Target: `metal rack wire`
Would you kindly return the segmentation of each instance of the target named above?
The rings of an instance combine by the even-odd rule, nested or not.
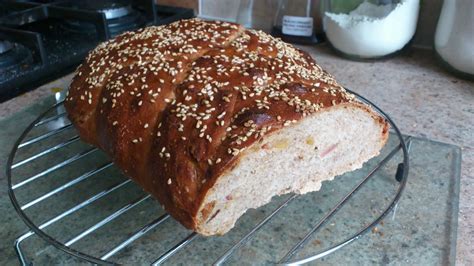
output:
[[[25,186],[33,186],[50,174],[78,161],[83,160],[96,152],[97,148],[90,147],[71,156],[64,160],[26,178],[14,183],[13,170],[17,170],[39,159],[44,158],[54,152],[60,152],[67,147],[80,142],[78,135],[73,135],[52,146],[16,161],[17,155],[23,150],[49,139],[53,139],[60,133],[73,130],[72,124],[67,123],[32,138],[25,139],[33,129],[44,126],[59,119],[65,120],[65,113],[57,112],[63,103],[58,103],[42,114],[25,129],[16,142],[8,158],[6,171],[8,182],[8,192],[14,208],[30,230],[16,239],[14,246],[20,261],[24,265],[28,265],[28,260],[21,246],[22,242],[34,235],[38,235],[52,245],[61,250],[83,260],[98,264],[110,263],[115,264],[112,257],[168,220],[170,216],[165,213],[138,228],[117,244],[98,257],[70,247],[74,244],[92,234],[97,230],[151,198],[150,195],[145,194],[123,205],[119,208],[67,240],[60,240],[47,233],[46,229],[55,224],[61,223],[68,216],[107,196],[119,194],[119,189],[127,185],[134,185],[131,181],[125,178],[114,184],[108,186],[64,211],[40,223],[34,222],[34,217],[26,213],[27,209],[32,209],[38,204],[70,189],[97,174],[113,167],[113,162],[106,162],[90,169],[60,185],[41,195],[22,204],[17,200],[16,191]],[[393,130],[399,141],[398,145],[393,149],[373,168],[316,223],[276,264],[300,264],[318,259],[332,253],[357,239],[376,225],[394,208],[400,198],[407,181],[408,172],[410,139],[404,139],[399,130],[390,117],[379,108],[366,99],[352,91],[362,101],[370,105],[389,121]],[[374,177],[381,168],[394,158],[401,150],[403,157],[399,163],[394,176],[398,183],[398,187],[392,199],[378,217],[358,231],[334,245],[316,254],[295,260],[293,258],[316,232],[322,228],[368,181]],[[240,239],[227,248],[221,256],[215,259],[214,264],[219,265],[224,263],[250,240],[262,228],[299,196],[291,195],[268,214]],[[196,239],[200,235],[191,232],[173,246],[156,258],[151,264],[158,265],[166,261]]]

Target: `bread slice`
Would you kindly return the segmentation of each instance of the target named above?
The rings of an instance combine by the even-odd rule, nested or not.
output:
[[[292,192],[302,194],[319,190],[323,181],[332,179],[336,176],[360,168],[365,161],[379,154],[388,137],[388,127],[379,116],[362,104],[343,104],[326,109],[279,131],[272,133],[261,142],[255,143],[242,154],[235,166],[224,173],[207,193],[199,211],[197,226],[197,231],[205,235],[223,235],[232,228],[239,217],[243,215],[249,208],[257,208],[269,202],[273,196]]]
[[[307,54],[290,45],[259,31],[245,29],[237,24],[193,19],[126,33],[98,46],[78,69],[65,101],[68,116],[83,140],[100,148],[108,154],[119,168],[145,190],[154,196],[173,217],[185,226],[204,235],[224,234],[247,209],[258,207],[268,202],[272,196],[291,192],[302,193],[318,190],[322,181],[359,167],[367,160],[376,155],[387,140],[388,123],[367,106],[357,101]]]

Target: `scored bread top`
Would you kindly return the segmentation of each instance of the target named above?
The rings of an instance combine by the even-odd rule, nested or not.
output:
[[[245,29],[236,24],[225,22],[212,22],[193,19],[180,21],[164,26],[150,27],[133,32],[128,32],[100,45],[89,54],[84,62],[77,70],[65,102],[69,117],[84,140],[103,149],[123,171],[159,200],[170,214],[189,228],[195,228],[195,218],[204,197],[220,175],[236,163],[240,153],[267,134],[296,122],[306,116],[331,106],[352,101],[354,96],[348,93],[306,53],[260,31]]]

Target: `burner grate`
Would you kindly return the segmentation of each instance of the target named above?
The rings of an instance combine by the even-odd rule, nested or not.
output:
[[[157,265],[176,257],[177,253],[194,244],[204,243],[211,248],[224,249],[220,255],[213,259],[215,264],[220,265],[236,256],[254,238],[267,227],[270,222],[282,219],[284,224],[292,224],[295,214],[289,216],[285,211],[293,207],[298,200],[307,196],[287,195],[268,204],[265,212],[257,212],[256,216],[245,216],[240,219],[247,220],[224,236],[204,239],[197,234],[183,229],[180,225],[169,225],[173,220],[162,210],[152,210],[159,205],[150,196],[139,189],[128,179],[115,174],[117,178],[108,183],[104,176],[87,186],[85,190],[81,190],[81,184],[100,174],[109,173],[114,169],[113,164],[106,158],[98,156],[98,149],[87,146],[76,146],[81,144],[70,123],[64,124],[64,112],[60,111],[62,103],[58,103],[31,123],[19,137],[9,157],[7,164],[8,191],[15,209],[31,230],[20,236],[14,244],[21,263],[25,266],[29,263],[21,244],[32,236],[37,235],[56,247],[72,255],[90,262],[100,264],[118,262],[113,257],[120,256],[128,248],[127,253],[130,257],[130,247],[149,238],[147,247],[152,249],[151,254],[162,254],[152,260],[152,265]],[[407,182],[408,172],[410,138],[404,139],[395,124],[384,112],[364,98],[356,94],[360,100],[369,104],[388,120],[394,132],[395,144],[382,158],[351,185],[352,189],[346,192],[335,193],[335,205],[330,204],[319,220],[312,221],[308,231],[291,233],[304,235],[297,241],[289,242],[289,248],[277,263],[286,264],[306,263],[323,257],[334,252],[355,240],[379,223],[396,205]],[[365,195],[370,201],[383,202],[380,212],[374,215],[369,215],[369,206],[362,205],[366,210],[359,219],[362,225],[357,228],[347,228],[345,233],[320,252],[313,251],[308,255],[294,259],[308,244],[309,240],[317,233],[348,204],[360,195],[363,188],[370,189]],[[382,190],[393,186],[393,191],[383,200],[376,197],[381,195],[369,183],[382,178]],[[45,219],[38,219],[45,211],[40,211],[33,215],[36,208],[47,201],[49,208],[61,210]],[[62,159],[49,166],[46,170],[28,172],[24,165],[35,165],[34,169],[39,169],[53,158],[53,154]],[[75,203],[62,209],[64,202],[72,198],[77,198]],[[38,194],[24,203],[20,203],[21,196]],[[98,234],[102,229],[113,225],[112,233]],[[42,132],[36,136],[27,138],[31,132],[43,128]],[[86,222],[87,217],[94,217],[99,214],[106,214],[91,222]],[[66,226],[68,237],[59,231],[58,226]],[[38,193],[46,183],[52,186],[43,193]],[[68,218],[79,213],[81,218],[68,222]],[[390,163],[395,165],[391,172],[383,167]],[[71,165],[86,161],[76,169]],[[131,215],[128,220],[120,220],[121,216]],[[27,172],[25,178],[17,173],[23,171]],[[145,213],[146,219],[140,219],[140,213]],[[34,192],[21,191],[30,187]],[[164,228],[158,235],[153,231]],[[132,212],[142,207],[142,212]],[[279,238],[280,243],[288,240]],[[156,213],[156,218],[148,217]],[[53,140],[54,146],[47,142]],[[401,152],[402,158],[396,159]],[[94,209],[85,212],[89,207]],[[338,219],[334,223],[342,223]],[[104,198],[110,198],[106,203]],[[112,209],[108,204],[114,204]],[[234,233],[241,231],[241,235]],[[329,233],[333,237],[337,234]],[[383,180],[382,176],[389,178]]]

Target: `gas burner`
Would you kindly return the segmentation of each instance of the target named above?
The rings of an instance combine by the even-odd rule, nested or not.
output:
[[[22,65],[33,62],[33,58],[30,50],[24,46],[17,43],[13,43],[4,40],[0,40],[0,72],[4,70],[10,70],[19,69]]]
[[[145,19],[141,13],[133,8],[130,1],[96,0],[95,1],[88,0],[84,1],[68,2],[67,6],[71,8],[88,11],[92,11],[104,13],[111,36],[115,36],[123,31],[135,29],[145,24]],[[93,24],[82,21],[68,20],[65,24],[65,28],[78,32],[95,32],[95,27]]]
[[[122,1],[123,2],[111,1],[85,1],[80,3],[79,8],[87,9],[88,10],[99,11],[105,14],[106,19],[111,20],[109,19],[114,19],[128,15],[134,11],[130,3]]]

